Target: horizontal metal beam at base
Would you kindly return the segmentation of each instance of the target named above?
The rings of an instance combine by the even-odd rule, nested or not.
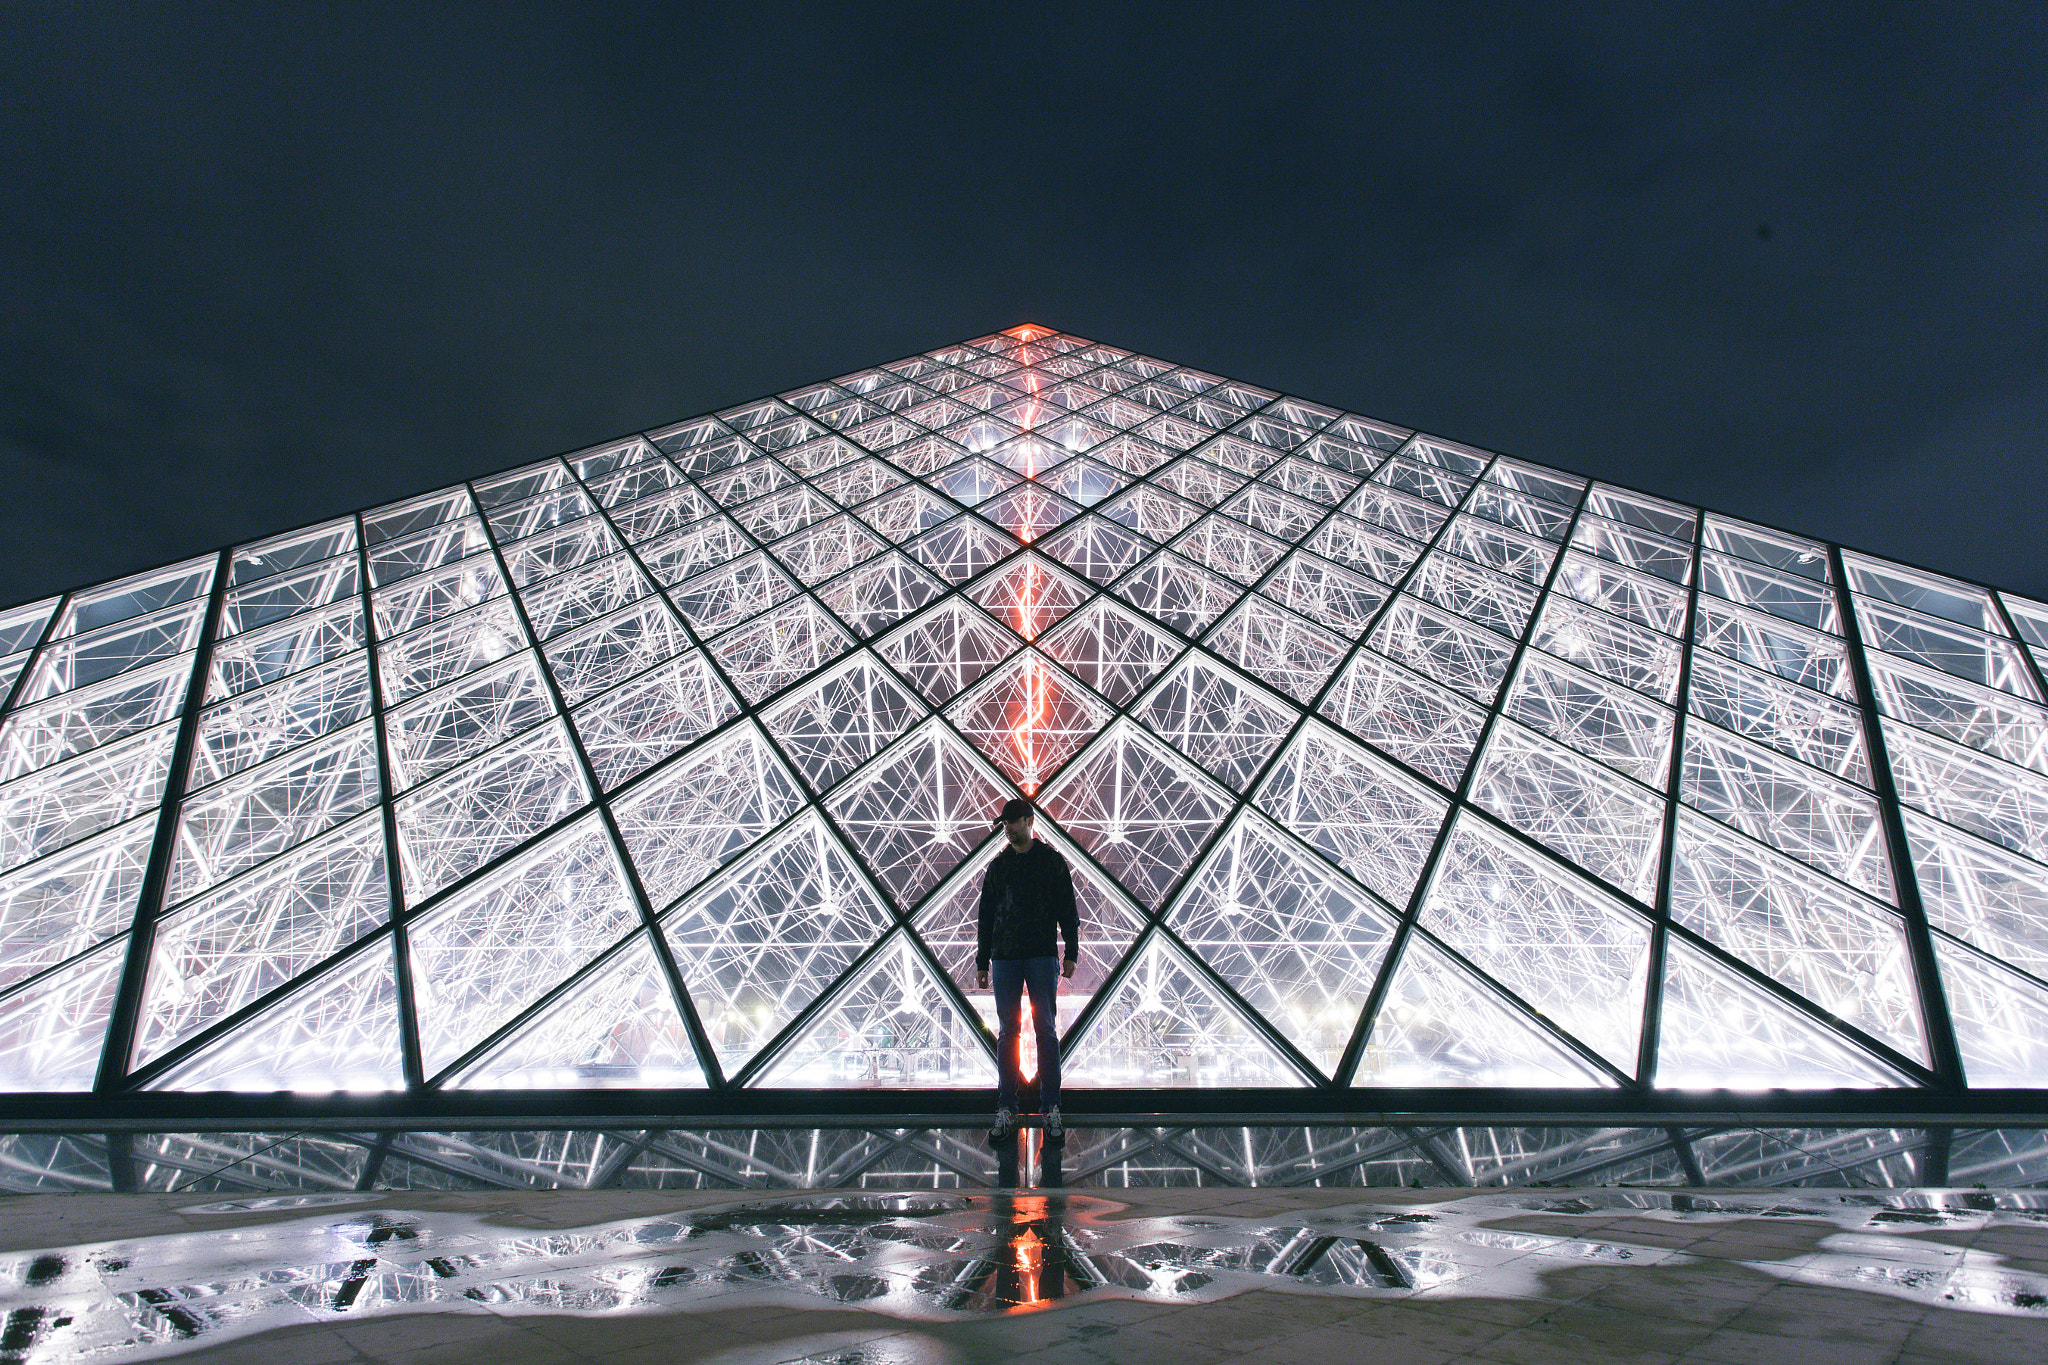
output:
[[[360,1094],[248,1093],[0,1096],[0,1132],[231,1130],[285,1126],[361,1131],[551,1129],[582,1127],[803,1128],[873,1127],[968,1128],[985,1122],[993,1099],[983,1091],[762,1089],[745,1091],[503,1091]],[[1318,1091],[1288,1089],[1138,1090],[1067,1091],[1063,1103],[1068,1125],[1085,1127],[1464,1124],[1584,1126],[1588,1125],[1731,1124],[1758,1126],[2037,1126],[2048,1124],[2048,1092],[2029,1090],[1905,1093],[1883,1091],[1633,1092],[1522,1089]]]

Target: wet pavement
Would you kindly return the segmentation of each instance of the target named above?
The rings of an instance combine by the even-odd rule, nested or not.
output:
[[[2048,1195],[2031,1191],[1314,1190],[1152,1189],[1099,1194],[912,1193],[670,1194],[650,1192],[304,1195],[193,1202],[190,1196],[27,1196],[0,1202],[0,1361],[263,1360],[269,1365],[356,1361],[696,1361],[935,1365],[984,1360],[1255,1360],[1546,1361],[2048,1361]]]

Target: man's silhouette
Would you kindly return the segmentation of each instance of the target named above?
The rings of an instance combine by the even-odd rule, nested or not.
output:
[[[992,973],[999,1026],[999,1079],[996,1116],[990,1135],[999,1140],[1014,1130],[1021,1084],[1021,996],[1028,989],[1033,1014],[1042,1106],[1047,1137],[1062,1137],[1059,1043],[1056,1026],[1057,978],[1073,976],[1078,952],[1078,918],[1070,874],[1064,857],[1033,835],[1034,812],[1028,801],[1013,797],[997,816],[1008,842],[985,871],[979,902],[976,969],[978,989],[988,989]],[[1064,961],[1055,956],[1055,929],[1065,940]]]

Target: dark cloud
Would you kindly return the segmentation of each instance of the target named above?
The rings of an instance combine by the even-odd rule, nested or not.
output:
[[[1899,5],[1653,6],[1592,18],[1524,6],[1388,7],[825,8],[270,6],[261,9],[15,4],[0,19],[6,117],[4,398],[0,398],[0,601],[112,575],[1030,318],[1446,434],[2048,596],[2048,553],[2034,526],[2048,476],[2038,452],[2048,408],[2044,11]]]

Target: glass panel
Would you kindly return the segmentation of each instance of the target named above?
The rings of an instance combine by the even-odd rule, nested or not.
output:
[[[374,545],[473,513],[474,508],[466,489],[457,487],[423,495],[383,507],[364,514],[365,539],[369,545]]]
[[[806,585],[815,585],[873,557],[886,549],[886,544],[851,516],[840,514],[778,542],[773,550],[781,562]]]
[[[615,804],[613,810],[626,848],[652,906],[665,907],[791,815],[803,804],[799,788],[758,732],[748,725],[679,758]]]
[[[367,655],[361,653],[211,707],[201,716],[188,783],[193,791],[365,718],[370,710],[370,692]]]
[[[2004,623],[1987,590],[1952,579],[1846,551],[1842,557],[1851,588],[1863,596],[1879,599],[1982,631],[2005,634]]]
[[[557,821],[591,799],[562,722],[558,720],[507,743],[396,802],[405,896],[412,906]]]
[[[2048,1069],[2048,991],[1937,933],[1934,943],[1969,1084],[1974,1087],[2040,1087]]]
[[[1551,541],[1563,541],[1571,524],[1571,513],[1563,507],[1536,498],[1521,496],[1489,483],[1482,483],[1471,492],[1464,506],[1466,511]]]
[[[731,868],[663,919],[662,928],[721,1066],[731,1076],[892,924],[889,914],[814,814],[805,816]]]
[[[1926,912],[1931,924],[2042,978],[2048,979],[2048,878],[2040,866],[1908,809],[1904,819]]]
[[[1557,1086],[1578,1088],[1616,1085],[1615,1078],[1555,1039],[1526,1015],[1487,989],[1421,932],[1408,938],[1380,1013],[1375,1017],[1352,1084],[1356,1086]]]
[[[1233,790],[1243,791],[1297,720],[1298,713],[1276,701],[1208,658],[1191,652],[1131,713]]]
[[[523,588],[535,582],[578,567],[616,552],[622,547],[619,540],[602,518],[587,517],[562,528],[530,537],[504,548],[504,558],[514,584]]]
[[[1159,551],[1115,585],[1117,593],[1164,624],[1186,636],[1196,636],[1242,595],[1242,587],[1167,551]]]
[[[1044,541],[1039,546],[1044,552],[1098,583],[1106,584],[1141,559],[1152,547],[1146,539],[1110,521],[1092,515],[1080,519]]]
[[[971,578],[1017,548],[1017,542],[977,521],[962,516],[920,536],[905,546],[913,556],[940,577],[957,584]]]
[[[1663,801],[1659,795],[1598,768],[1510,722],[1501,722],[1491,738],[1473,786],[1473,801],[1644,903],[1654,900],[1663,821]]]
[[[735,523],[720,517],[699,523],[642,545],[637,553],[649,572],[666,585],[689,584],[682,590],[686,593],[696,592],[730,579],[708,576],[691,582],[694,576],[737,559],[751,549],[751,544]]]
[[[1640,696],[1532,650],[1525,655],[1505,704],[1505,712],[1521,722],[1648,785],[1661,789],[1665,784],[1674,722],[1672,712]]]
[[[1123,705],[1182,649],[1182,644],[1134,614],[1100,598],[1046,635],[1039,647],[1115,705]]]
[[[1890,1087],[1911,1082],[1827,1027],[1725,967],[1676,935],[1668,943],[1655,1084],[1668,1087],[1756,1090]]]
[[[1402,594],[1395,597],[1369,639],[1375,649],[1479,701],[1491,703],[1515,649],[1503,638]]]
[[[181,712],[192,669],[189,660],[180,660],[150,669],[132,672],[92,687],[82,688],[38,705],[14,708],[0,729],[0,781],[8,781],[174,718]]]
[[[0,992],[130,927],[157,824],[153,812],[57,855],[39,860],[0,879]]]
[[[879,644],[879,652],[935,705],[941,705],[1019,647],[1021,642],[967,602],[954,597],[891,634]]]
[[[2048,778],[1888,721],[1883,726],[1900,800],[2040,862],[2048,862]]]
[[[1663,635],[1647,631],[1555,593],[1548,598],[1530,641],[1535,646],[1602,676],[1655,697],[1668,704],[1675,700],[1681,651],[1678,642]]]
[[[1854,603],[1867,645],[2038,704],[2042,699],[2020,647],[2006,639],[1857,597]]]
[[[900,553],[891,552],[826,585],[819,592],[820,599],[863,638],[883,630],[946,592],[945,584]]]
[[[566,702],[572,706],[690,648],[688,636],[663,603],[651,598],[572,633],[556,637],[543,647],[549,666]]]
[[[1028,795],[1081,749],[1110,718],[1112,711],[1067,674],[1033,650],[1026,650],[1001,666],[948,708],[948,714],[961,733]]]
[[[911,1087],[991,1087],[996,1079],[995,1065],[973,1022],[964,1016],[907,934],[899,931],[834,997],[827,1006],[764,1070],[758,1085],[835,1088]]]
[[[404,791],[549,716],[554,710],[531,650],[393,710],[386,719],[393,791]]]
[[[1682,584],[1690,581],[1692,553],[1689,546],[1625,527],[1595,516],[1582,516],[1572,535],[1573,546],[1632,569]]]
[[[1736,731],[1804,762],[1865,786],[1871,784],[1858,711],[1846,704],[1702,651],[1693,656],[1687,709],[1723,728]]]
[[[1481,569],[1439,551],[1426,557],[1406,587],[1414,595],[1517,640],[1523,633],[1537,600],[1537,593],[1527,585]]]
[[[1353,639],[1363,634],[1387,596],[1387,590],[1370,579],[1344,569],[1302,550],[1291,555],[1260,588],[1260,592],[1303,616]]]
[[[702,1088],[706,1083],[668,983],[644,934],[635,934],[629,948],[611,958],[464,1069],[451,1084],[455,1088],[487,1089],[648,1087],[653,1088]]]
[[[1680,810],[1670,906],[1675,920],[1837,1016],[1923,1063],[1928,1060],[1904,922],[1896,914],[1690,812]]]
[[[1572,549],[1568,551],[1552,590],[1629,621],[1675,637],[1683,634],[1687,601],[1686,591],[1664,581],[1635,573]]]
[[[368,556],[370,583],[376,587],[387,586],[428,570],[449,565],[489,550],[490,542],[480,521],[471,516],[373,549]]]
[[[1331,561],[1348,566],[1383,583],[1397,583],[1423,549],[1422,545],[1375,529],[1366,523],[1339,514],[1307,541],[1308,548]]]
[[[59,599],[51,598],[38,603],[32,603],[0,612],[0,655],[12,655],[32,648],[38,641]]]
[[[1767,569],[1735,558],[1710,552],[1704,556],[1702,590],[1814,629],[1840,634],[1838,609],[1833,589],[1790,573]]]
[[[1831,581],[1825,548],[1821,543],[1710,514],[1705,519],[1703,540],[1707,546],[1768,566],[1786,570],[1822,582]]]
[[[127,940],[124,936],[0,1000],[0,1090],[11,1092],[58,1092],[91,1090],[100,1062],[106,1025],[122,974]]]
[[[222,781],[183,803],[164,903],[176,904],[361,812],[379,798],[374,729],[363,723]]]
[[[1268,602],[1254,593],[1211,632],[1206,641],[1208,647],[1303,704],[1311,703],[1321,692],[1325,681],[1349,651],[1346,641]]]
[[[435,1075],[560,980],[633,929],[639,919],[616,853],[593,813],[509,865],[494,872],[411,924],[407,930],[424,1068]]]
[[[736,561],[688,580],[672,592],[671,598],[692,627],[701,635],[711,635],[770,608],[797,592],[796,585],[775,567],[765,553],[756,552]]]
[[[870,655],[863,651],[828,672],[818,681],[789,695],[763,713],[762,721],[815,789],[823,792],[926,714],[925,708]]]
[[[1247,811],[1231,826],[1177,902],[1169,921],[1188,945],[1284,1035],[1327,1073],[1333,1072],[1347,1047],[1393,934],[1397,917],[1257,815]]]
[[[993,573],[968,590],[968,596],[1027,641],[1035,639],[1092,595],[1092,587],[1035,553],[1026,554],[998,573]]]
[[[1687,725],[1682,793],[1686,803],[1889,903],[1894,897],[1877,802],[1869,793],[1706,725]]]
[[[1222,511],[1268,535],[1290,542],[1298,541],[1316,527],[1326,515],[1327,509],[1267,486],[1260,482],[1254,482],[1222,505]]]
[[[886,756],[839,788],[829,804],[833,818],[898,904],[909,909],[990,834],[995,815],[1007,794],[951,731],[935,722],[893,745]]]
[[[1148,939],[1085,1034],[1073,1044],[1062,1075],[1075,1085],[1167,1087],[1254,1086],[1300,1086],[1307,1082],[1167,940],[1156,934]]]
[[[379,646],[378,665],[386,705],[393,705],[494,662],[526,647],[528,642],[509,601],[499,600]]]
[[[749,705],[754,705],[853,647],[853,638],[810,598],[799,599],[750,624],[733,629],[713,643],[710,651]]]
[[[156,927],[137,1032],[134,1065],[147,1063],[388,923],[390,912],[381,815],[373,813],[161,919]]]
[[[1466,814],[1452,832],[1436,876],[1424,900],[1420,924],[1608,1060],[1622,1074],[1635,1074],[1649,962],[1650,922],[1588,882],[1570,874]]]
[[[1455,517],[1439,545],[1442,549],[1529,584],[1540,586],[1546,579],[1557,552],[1556,545],[1537,537],[1520,534],[1465,515]]]
[[[1845,647],[1841,640],[1763,615],[1727,605],[1705,596],[1698,600],[1694,631],[1695,645],[1853,703],[1855,697]]]
[[[543,641],[629,604],[654,591],[652,584],[635,568],[628,556],[618,555],[521,591],[521,597],[535,637]]]
[[[76,592],[70,597],[51,634],[55,640],[93,631],[179,604],[205,598],[211,587],[216,561],[212,555],[160,570],[155,570]]]
[[[224,600],[218,634],[224,638],[353,596],[358,590],[358,562],[352,555],[319,563],[230,591]]]
[[[387,639],[505,594],[506,589],[493,557],[483,553],[445,568],[414,576],[395,586],[378,590],[372,599],[373,619],[379,639]]]
[[[1693,537],[1696,515],[1692,508],[1602,484],[1594,487],[1587,500],[1587,509],[1605,518],[1676,539],[1690,541]]]
[[[19,779],[0,788],[0,869],[10,868],[83,839],[157,805],[162,798],[177,726],[168,724]]]
[[[217,644],[212,651],[207,699],[212,702],[274,681],[363,647],[364,635],[360,602],[350,601]]]
[[[1359,650],[1320,706],[1321,714],[1447,787],[1455,789],[1463,777],[1484,722],[1484,713],[1451,692],[1367,650]]]
[[[13,702],[16,708],[190,651],[196,644],[208,604],[200,599],[81,635],[45,644]]]
[[[1873,652],[1867,655],[1876,702],[1883,713],[2009,762],[2048,775],[2048,713],[1990,689],[1977,687],[1945,674]]]
[[[676,753],[738,712],[737,704],[701,652],[693,652],[622,685],[573,712],[571,717],[602,788],[609,792],[653,764]]]
[[[1406,906],[1449,805],[1439,796],[1377,756],[1311,720],[1278,761],[1254,797],[1261,809],[1336,861],[1369,888],[1398,906]]]
[[[1042,809],[1054,819],[1143,905],[1158,907],[1231,806],[1229,794],[1128,721],[1114,724],[1092,750],[1069,766],[1039,800]]]

